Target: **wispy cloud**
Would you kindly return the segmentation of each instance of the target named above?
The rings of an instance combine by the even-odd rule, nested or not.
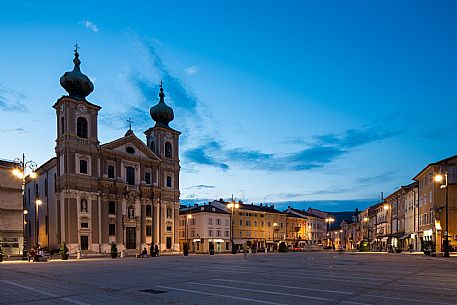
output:
[[[95,33],[97,33],[99,30],[98,26],[94,23],[88,20],[85,20],[78,23],[82,24],[81,25]]]
[[[216,187],[212,185],[198,184],[200,185],[196,185],[185,188],[186,189],[212,189]]]
[[[0,110],[7,112],[27,112],[27,107],[21,102],[25,99],[25,95],[21,93],[16,92],[13,90],[8,88],[1,84],[0,85]]]
[[[231,165],[236,165],[253,169],[273,171],[304,171],[323,167],[328,164],[333,162],[342,156],[349,153],[353,149],[357,147],[382,140],[393,136],[397,133],[364,126],[358,129],[350,129],[340,134],[331,134],[317,135],[301,150],[291,153],[283,155],[270,153],[242,148],[228,149],[224,149],[225,145],[215,140],[209,141],[184,152],[184,156],[187,162],[216,167],[226,171],[229,170]]]
[[[179,120],[172,121],[171,125],[185,134],[189,137],[191,133],[198,131],[207,130],[202,128],[205,114],[201,113],[199,107],[199,100],[186,86],[179,77],[171,73],[158,50],[164,47],[162,43],[155,39],[147,41],[131,30],[128,34],[132,45],[132,49],[150,65],[152,66],[154,76],[146,75],[152,69],[145,69],[141,71],[135,71],[131,73],[128,79],[134,91],[138,94],[139,98],[138,102],[133,105],[128,105],[120,112],[104,114],[101,118],[102,123],[111,128],[124,129],[127,125],[126,121],[129,116],[135,119],[134,127],[144,129],[150,127],[152,122],[148,110],[158,102],[159,83],[162,78],[165,95],[165,102],[173,108],[177,118],[179,114]],[[199,159],[200,152],[196,151],[193,155]],[[201,161],[211,164],[211,160],[205,160],[200,157]]]
[[[191,66],[184,69],[184,70],[186,74],[190,76],[191,75],[195,75],[199,70],[200,69],[196,66]]]
[[[367,185],[372,184],[376,184],[382,182],[391,181],[397,178],[397,174],[395,172],[391,171],[387,171],[373,176],[370,176],[356,179],[356,183]]]
[[[31,133],[29,131],[23,128],[19,127],[17,128],[0,128],[0,133],[13,133],[21,135],[27,134]]]
[[[221,169],[225,171],[229,169],[229,167],[226,163],[219,161],[215,157],[211,156],[219,154],[224,151],[223,150],[220,144],[216,141],[212,141],[204,144],[204,145],[194,148],[189,149],[184,153],[185,157],[193,163],[215,167]]]

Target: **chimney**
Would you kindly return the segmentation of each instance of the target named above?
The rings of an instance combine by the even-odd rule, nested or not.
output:
[[[223,198],[220,198],[219,201],[220,203],[224,203],[224,202]]]

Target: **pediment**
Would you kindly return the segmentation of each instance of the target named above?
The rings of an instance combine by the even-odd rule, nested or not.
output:
[[[151,159],[159,161],[161,160],[157,155],[148,148],[146,144],[142,141],[133,133],[118,139],[100,146],[103,149],[109,150],[125,155],[129,155],[133,157],[148,159]]]

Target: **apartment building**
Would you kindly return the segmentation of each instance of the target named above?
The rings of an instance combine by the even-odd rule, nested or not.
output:
[[[189,242],[189,253],[208,253],[212,245],[216,253],[231,252],[230,239],[230,214],[226,211],[210,204],[205,205],[197,205],[189,207],[181,207],[179,214],[179,239],[181,252],[182,251],[184,242]]]

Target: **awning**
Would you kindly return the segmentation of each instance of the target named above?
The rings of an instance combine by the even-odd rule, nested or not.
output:
[[[388,241],[389,237],[383,237],[381,240],[381,241],[386,242]]]
[[[222,243],[225,241],[222,239],[214,239],[214,242],[218,243]]]
[[[406,234],[402,236],[398,239],[403,240],[411,237],[411,234]]]

